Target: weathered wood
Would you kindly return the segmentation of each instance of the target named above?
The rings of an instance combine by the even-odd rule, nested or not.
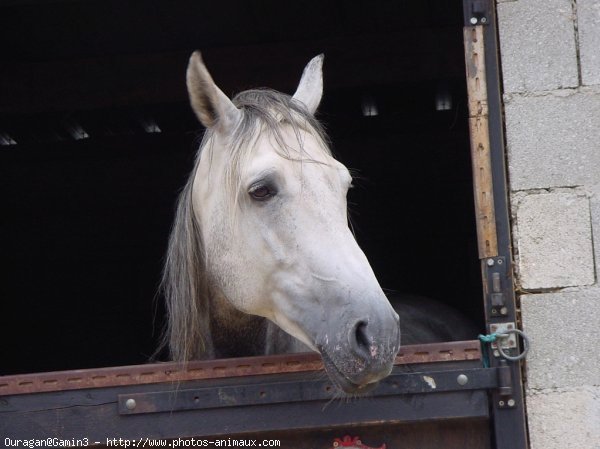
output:
[[[185,364],[173,362],[91,369],[76,370],[18,375],[0,376],[0,397],[6,395],[35,393],[118,386],[122,386],[207,379],[212,379],[283,373],[317,371],[323,369],[322,359],[319,354],[311,353],[292,354],[200,361],[192,361]],[[403,346],[395,360],[395,365],[409,365],[423,363],[433,363],[470,360],[479,360],[481,356],[479,341],[465,341]]]
[[[465,54],[469,112],[469,120],[474,191],[477,226],[479,256],[481,259],[497,256],[498,252],[492,173],[488,116],[487,91],[484,52],[483,27],[479,25],[472,27],[465,27],[464,32]]]
[[[487,390],[441,392],[410,395],[396,395],[347,400],[317,400],[285,403],[246,405],[200,410],[190,410],[134,415],[122,415],[118,413],[118,395],[124,391],[122,387],[105,388],[7,396],[0,401],[0,435],[16,438],[88,438],[90,442],[105,442],[107,438],[179,438],[215,435],[229,436],[237,433],[298,430],[303,429],[329,429],[342,426],[347,428],[359,423],[363,425],[404,423],[456,419],[488,419]],[[147,385],[132,385],[126,389],[132,394],[146,392],[171,391],[175,397],[180,389],[221,387],[239,385],[239,378]],[[245,385],[259,385],[274,382],[288,382],[291,386],[297,381],[315,376],[304,372],[276,375],[247,377]],[[446,364],[448,368],[472,368],[480,364],[477,360]]]
[[[499,58],[498,32],[494,1],[486,0],[482,2],[472,2],[488,4],[486,8],[490,13],[488,17],[488,25],[484,27],[482,39],[485,46],[485,61],[487,89],[487,99],[491,158],[492,162],[495,212],[498,243],[498,257],[494,266],[487,265],[486,261],[482,261],[482,270],[484,282],[484,296],[486,304],[486,322],[490,331],[490,323],[497,322],[497,318],[490,314],[495,291],[491,274],[498,271],[496,267],[501,257],[507,265],[505,269],[506,277],[501,276],[500,290],[507,311],[500,320],[504,322],[518,322],[519,316],[514,285],[512,264],[513,250],[511,240],[511,227],[509,210],[508,185],[506,163],[506,151],[503,126],[504,122],[502,103]],[[490,396],[493,416],[490,423],[494,429],[494,446],[498,449],[524,449],[528,447],[523,384],[523,366],[519,363],[508,363],[507,366],[511,373],[512,393],[509,399],[515,402],[511,408],[501,406],[507,402],[507,397],[501,395],[501,391],[494,391]],[[500,366],[506,362],[500,358],[493,357],[489,348],[490,366]]]

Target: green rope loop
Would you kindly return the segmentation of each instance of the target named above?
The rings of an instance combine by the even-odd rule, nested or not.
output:
[[[493,333],[487,335],[479,334],[478,337],[481,343],[482,360],[484,368],[490,368],[490,363],[489,356],[485,346],[486,343],[491,343],[495,342],[498,338],[498,334]]]
[[[484,367],[489,367],[489,354],[485,347],[485,343],[494,343],[500,338],[509,338],[511,333],[522,337],[523,343],[523,348],[521,353],[515,356],[505,353],[501,344],[497,344],[497,350],[500,356],[507,360],[515,362],[525,358],[529,349],[529,339],[525,333],[518,329],[508,329],[502,333],[494,333],[486,335],[481,334],[477,337],[480,341]]]
[[[483,343],[490,343],[495,342],[498,338],[498,334],[496,333],[491,333],[493,334],[486,335],[480,334],[478,337],[479,340]]]

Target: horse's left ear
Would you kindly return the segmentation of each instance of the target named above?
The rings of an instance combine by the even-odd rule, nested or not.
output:
[[[240,119],[241,113],[232,102],[218,87],[214,82],[203,61],[199,51],[195,51],[191,56],[189,62],[186,75],[186,79],[189,97],[192,108],[200,121],[205,127],[210,128],[214,127],[224,133],[230,132],[237,124]]]
[[[293,98],[303,103],[311,114],[315,113],[318,107],[322,97],[323,87],[323,75],[322,70],[324,55],[320,54],[312,59],[305,67],[299,84]]]

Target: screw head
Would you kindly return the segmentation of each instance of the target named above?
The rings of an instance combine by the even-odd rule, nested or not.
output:
[[[488,266],[492,267],[495,263],[494,259],[490,258],[486,260],[486,262]]]
[[[477,24],[478,20],[476,17],[471,17],[470,22],[470,23],[474,25]]]
[[[482,17],[481,20],[482,23],[487,23],[487,19],[486,17]]]
[[[503,407],[505,404],[506,403],[502,400],[501,399],[498,403],[499,406]]]
[[[467,376],[464,374],[460,374],[457,378],[457,383],[462,386],[466,385],[468,382],[469,381],[468,376]]]
[[[496,357],[500,357],[500,352],[498,350],[494,350],[493,353],[494,356]]]
[[[515,405],[515,401],[514,399],[510,399],[507,401],[507,405],[510,407],[514,407]]]
[[[500,314],[502,315],[506,315],[508,311],[507,308],[508,307],[502,307],[500,310]]]
[[[132,410],[135,409],[136,405],[136,401],[134,399],[130,398],[131,399],[127,399],[126,403],[125,401],[125,406],[128,410]]]

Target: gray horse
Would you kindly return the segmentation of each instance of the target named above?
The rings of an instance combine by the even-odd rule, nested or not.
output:
[[[270,90],[251,90],[240,93],[231,101],[215,84],[197,51],[190,58],[187,73],[187,86],[192,107],[199,120],[207,129],[199,149],[193,171],[180,197],[175,221],[170,238],[163,280],[168,312],[167,342],[174,360],[184,360],[271,354],[311,350],[320,353],[329,376],[344,391],[354,393],[368,390],[390,373],[400,342],[400,319],[383,292],[367,260],[348,227],[346,195],[353,180],[347,168],[332,157],[322,128],[314,116],[322,95],[322,55],[313,58],[305,68],[295,94],[291,96]],[[408,342],[439,340],[441,335],[435,324],[425,318],[421,325],[419,315],[409,301],[398,306],[415,317],[414,324],[408,324]]]

